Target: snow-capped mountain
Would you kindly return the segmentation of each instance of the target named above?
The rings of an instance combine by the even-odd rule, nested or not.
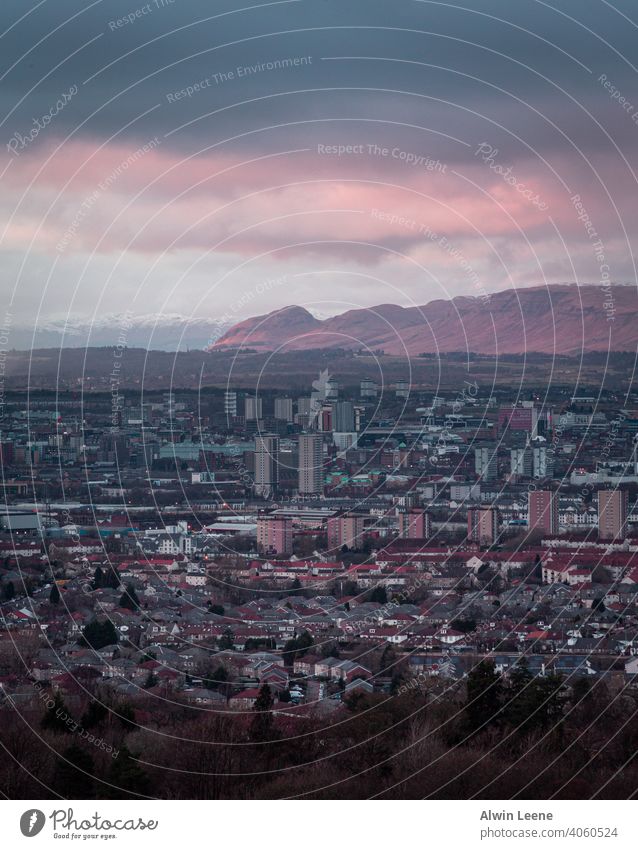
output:
[[[70,348],[85,347],[106,347],[121,344],[131,348],[171,351],[194,349],[204,349],[213,344],[229,327],[228,322],[207,318],[194,318],[176,314],[150,314],[134,316],[125,313],[102,315],[94,321],[72,316],[67,319],[57,319],[38,324],[36,328],[16,324],[11,328],[9,347],[19,350],[58,347]]]

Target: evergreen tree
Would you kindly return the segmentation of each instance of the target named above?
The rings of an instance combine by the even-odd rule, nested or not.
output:
[[[109,711],[107,707],[94,699],[92,699],[89,704],[87,709],[80,720],[81,727],[87,730],[98,725],[106,719],[109,714]]]
[[[527,659],[523,657],[514,667],[510,674],[509,686],[506,691],[505,698],[507,702],[504,713],[504,720],[513,727],[523,731],[530,714],[534,700],[534,694],[532,685],[533,677]]]
[[[113,568],[109,568],[104,578],[103,586],[108,588],[117,589],[119,588],[121,583],[119,577],[116,572]]]
[[[234,639],[232,631],[230,629],[226,629],[224,633],[219,640],[218,645],[220,650],[232,650],[234,646]]]
[[[140,606],[140,602],[133,585],[132,584],[128,584],[120,599],[119,605],[120,607],[134,611],[138,610]]]
[[[59,589],[56,583],[53,583],[50,593],[49,598],[50,603],[54,605],[59,604],[60,600],[60,594]]]
[[[400,670],[393,669],[392,672],[390,688],[390,695],[397,695],[399,689],[403,684],[405,680],[405,676]]]
[[[92,584],[94,589],[99,589],[103,587],[105,578],[104,573],[99,564],[96,568]]]
[[[15,596],[15,588],[14,583],[10,581],[3,587],[3,598],[6,602],[12,600]]]
[[[463,616],[452,621],[451,626],[454,629],[464,633],[470,633],[476,630],[476,620],[470,616]]]
[[[506,696],[509,701],[504,712],[504,720],[521,734],[537,730],[546,730],[555,726],[562,715],[560,700],[562,685],[562,677],[551,674],[543,677],[533,677],[524,658],[512,672]]]
[[[229,674],[227,670],[223,665],[219,664],[209,677],[208,675],[204,680],[205,686],[209,689],[216,689],[228,683],[229,679]]]
[[[158,677],[154,674],[152,670],[149,670],[147,677],[144,684],[144,688],[149,689],[155,687],[159,682]]]
[[[263,742],[269,739],[272,735],[273,722],[272,709],[274,702],[271,690],[268,684],[264,684],[260,689],[253,708],[255,712],[251,723],[250,736],[253,741],[258,742]]]
[[[85,644],[97,650],[109,645],[117,644],[118,640],[117,632],[112,622],[108,619],[102,622],[96,619],[84,626],[82,634],[82,639]]]
[[[131,705],[128,703],[123,703],[115,712],[118,716],[118,718],[123,728],[127,731],[135,731],[137,728],[135,712]]]
[[[73,722],[68,709],[60,693],[56,693],[53,700],[54,704],[47,707],[40,724],[42,729],[56,733],[71,733],[73,729]]]
[[[386,604],[388,600],[387,596],[387,592],[384,586],[378,584],[372,591],[370,597],[370,601],[375,603]]]
[[[393,674],[393,668],[397,660],[396,652],[392,644],[386,643],[380,659],[380,670],[381,674]]]
[[[95,798],[95,784],[93,779],[94,769],[94,764],[92,756],[79,746],[75,744],[66,748],[56,762],[53,781],[54,787],[61,796],[66,799],[90,799]]]
[[[284,646],[282,654],[284,661],[287,665],[292,665],[295,659],[303,656],[314,643],[311,635],[305,630],[300,636],[288,640]]]
[[[148,774],[142,769],[134,758],[136,757],[129,750],[125,744],[120,749],[117,757],[113,762],[108,774],[107,779],[110,786],[104,789],[106,798],[125,799],[148,795],[150,788],[150,782]]]
[[[320,653],[321,657],[333,657],[338,659],[340,657],[340,653],[338,643],[335,642],[331,643],[325,643],[321,645]]]
[[[469,673],[467,683],[467,699],[465,709],[465,714],[470,733],[472,733],[498,722],[501,708],[503,688],[500,676],[496,673],[493,661],[483,660]]]
[[[536,679],[537,701],[538,708],[535,714],[535,724],[543,730],[556,727],[562,717],[561,697],[563,690],[563,681],[561,675],[549,674],[542,678]],[[558,725],[560,731],[562,731],[562,725]]]
[[[298,656],[302,656],[313,646],[314,642],[312,637],[308,631],[304,631],[297,639],[298,650],[300,654]]]
[[[297,650],[297,640],[293,638],[287,641],[284,646],[282,653],[282,657],[286,665],[292,666],[296,658]]]

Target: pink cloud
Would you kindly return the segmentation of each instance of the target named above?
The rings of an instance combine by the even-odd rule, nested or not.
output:
[[[169,249],[213,250],[248,256],[274,250],[284,255],[321,252],[376,263],[383,255],[383,249],[353,247],[349,242],[366,242],[416,256],[428,241],[425,228],[455,241],[518,238],[521,231],[531,240],[551,233],[546,211],[542,211],[478,161],[470,160],[461,179],[448,169],[443,173],[430,172],[386,158],[364,156],[333,158],[309,152],[249,160],[255,156],[215,151],[195,157],[183,157],[164,142],[142,154],[135,145],[112,144],[98,151],[98,143],[71,142],[54,153],[51,147],[29,151],[13,161],[4,179],[3,213],[15,216],[5,236],[5,247],[23,247],[37,230],[36,246],[48,252],[64,241],[64,253],[97,249],[105,252],[125,249],[156,253]],[[537,170],[526,174],[526,184],[536,191],[561,229],[579,241],[583,239],[583,230],[564,192]],[[302,243],[328,242],[332,245],[291,247]]]

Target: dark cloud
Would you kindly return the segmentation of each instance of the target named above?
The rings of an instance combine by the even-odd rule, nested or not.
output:
[[[623,114],[602,96],[596,78],[603,72],[629,95],[632,88],[636,29],[620,14],[632,15],[631,2],[616,4],[618,11],[604,2],[544,4],[534,0],[470,2],[458,5],[410,0],[306,0],[284,3],[210,3],[203,0],[106,0],[88,5],[84,0],[47,0],[27,15],[23,0],[5,0],[2,11],[3,29],[14,24],[3,40],[2,107],[5,133],[21,132],[73,84],[81,89],[71,108],[56,119],[56,130],[103,136],[118,131],[137,136],[152,135],[195,121],[171,138],[175,146],[218,141],[277,123],[323,119],[376,118],[433,126],[470,141],[488,132],[515,151],[517,135],[533,147],[560,148],[566,141],[542,116],[547,114],[569,137],[579,133],[581,145],[605,146],[605,137],[583,113],[580,104],[611,126],[621,140],[635,128],[622,123]],[[235,142],[260,147],[283,137],[306,139],[318,133],[313,125]],[[238,76],[236,70],[300,56],[312,56],[312,64]],[[219,74],[235,73],[236,79],[208,86],[197,94],[169,104],[166,96]],[[139,116],[156,103],[160,108],[143,119]],[[360,128],[345,126],[343,135],[356,134]]]
[[[83,184],[74,194],[60,186],[64,201],[29,190],[24,201],[17,180],[27,185],[54,146],[62,143],[72,152],[52,175],[72,175],[74,160],[109,140],[114,155],[100,159],[107,174],[138,145],[158,136],[161,162],[168,166],[205,149],[216,167],[296,149],[307,153],[290,155],[289,176],[294,181],[313,175],[345,185],[337,200],[364,202],[367,193],[348,187],[348,180],[372,180],[423,189],[403,162],[391,156],[352,159],[352,166],[317,156],[318,144],[372,144],[438,159],[446,164],[449,181],[439,195],[470,221],[458,230],[469,236],[484,224],[516,241],[519,275],[513,282],[538,282],[542,263],[563,279],[580,275],[594,283],[597,271],[588,239],[568,197],[581,194],[625,279],[632,279],[638,106],[636,90],[638,17],[635,0],[547,3],[540,0],[459,0],[458,4],[413,0],[296,0],[292,2],[181,0],[3,0],[0,16],[1,39],[0,142],[26,136],[48,114],[48,125],[25,145],[20,165],[9,174],[12,195],[4,200],[6,214],[15,200],[9,246],[13,263],[53,199],[61,233],[71,227],[90,185]],[[511,190],[490,166],[482,167],[475,151],[483,141],[495,151],[495,163],[549,198],[551,208],[541,225],[523,209],[527,230],[485,212],[484,197],[508,206]],[[77,229],[74,244],[87,251],[118,208],[111,195],[133,184],[122,179],[112,193],[104,193]],[[146,234],[132,250],[159,250],[188,212],[173,204],[173,219]],[[245,250],[284,243],[289,233],[264,229],[233,241]],[[170,182],[140,207],[143,220],[183,187]],[[237,173],[237,190],[229,179],[216,193],[227,204],[235,192],[250,192],[251,171]],[[112,251],[125,245],[136,210],[104,242]],[[35,290],[49,259],[44,252],[29,258],[34,269],[23,291]],[[217,227],[190,235],[181,245],[195,251],[206,245],[207,232],[224,232]],[[275,196],[245,212],[247,224],[282,198]],[[384,232],[387,247],[416,243],[415,237]],[[137,170],[138,180],[153,178],[154,158],[149,156]],[[323,221],[317,232],[331,238],[341,229]],[[183,168],[185,189],[202,168]],[[357,259],[353,248],[333,249],[333,256]],[[298,215],[305,196],[299,192],[288,200]],[[58,237],[48,215],[44,230],[53,245]],[[343,238],[359,236],[358,220],[353,219]],[[288,175],[273,164],[273,179],[283,183]],[[232,226],[242,230],[242,218],[231,209]],[[269,166],[263,166],[254,188],[261,188]],[[403,204],[416,217],[413,194]],[[132,262],[122,274],[134,277],[138,266]],[[327,209],[334,198],[326,191],[320,199]],[[78,88],[59,110],[60,97]],[[64,256],[55,274],[67,273]],[[84,171],[97,180],[94,163]],[[517,245],[528,239],[525,258]],[[547,255],[530,259],[536,247]],[[520,218],[519,197],[511,207]],[[294,226],[307,238],[299,217]],[[387,200],[400,204],[395,190]],[[454,295],[463,284],[451,281]],[[472,259],[472,243],[463,248]],[[495,284],[507,285],[507,274]]]

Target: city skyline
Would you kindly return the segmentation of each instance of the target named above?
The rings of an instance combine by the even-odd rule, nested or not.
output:
[[[4,0],[0,13],[0,706],[0,816],[5,832],[52,843],[65,839],[171,840],[210,839],[210,811],[225,818],[215,841],[238,840],[231,802],[322,801],[329,826],[308,832],[310,807],[300,805],[289,826],[313,847],[336,833],[371,847],[409,839],[403,816],[354,821],[353,800],[401,802],[429,820],[432,839],[466,847],[572,839],[622,847],[637,833],[628,804],[638,792],[638,217],[637,0],[254,0]],[[262,829],[265,849],[283,840],[279,829]]]

